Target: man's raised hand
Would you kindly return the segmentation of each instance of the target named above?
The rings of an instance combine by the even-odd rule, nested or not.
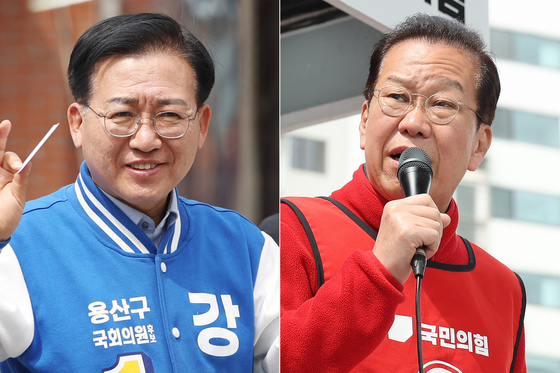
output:
[[[28,175],[31,166],[29,163],[24,170],[18,174],[15,173],[22,167],[22,161],[14,152],[6,152],[6,143],[12,126],[10,121],[5,120],[0,123],[0,158],[1,162],[0,171],[0,241],[4,241],[11,237],[18,225],[22,215],[26,199],[26,194],[28,182]]]
[[[450,224],[451,218],[446,214],[440,213],[436,205],[430,196],[425,193],[388,202],[384,208],[377,238],[373,251],[379,260],[398,282],[402,284],[407,280],[411,272],[410,262],[418,247],[425,246],[428,259],[437,252],[443,233],[443,229]]]

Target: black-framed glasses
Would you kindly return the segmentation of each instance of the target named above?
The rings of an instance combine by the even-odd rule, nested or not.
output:
[[[157,113],[154,117],[142,117],[136,112],[129,110],[113,110],[109,111],[103,115],[98,113],[89,106],[84,105],[98,116],[104,119],[104,127],[108,134],[117,137],[129,137],[135,134],[139,130],[142,119],[147,119],[151,120],[156,132],[160,137],[168,139],[176,139],[184,136],[188,129],[190,122],[196,118],[198,110],[192,118],[185,113],[177,111],[165,111]]]
[[[421,94],[412,94],[402,87],[389,85],[375,90],[374,93],[379,92],[377,98],[380,108],[386,115],[394,117],[402,115],[409,111],[417,102],[423,109],[430,120],[437,124],[449,124],[457,115],[461,107],[463,106],[473,111],[482,122],[482,117],[472,108],[466,104],[458,101],[453,97],[439,92],[428,97]],[[422,105],[418,100],[414,100],[412,96],[423,96],[425,99]]]

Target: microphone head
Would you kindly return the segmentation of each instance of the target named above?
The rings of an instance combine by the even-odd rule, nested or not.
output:
[[[400,181],[404,171],[410,167],[418,167],[424,170],[430,174],[430,176],[433,176],[433,171],[431,165],[430,159],[426,152],[422,149],[417,147],[413,147],[405,150],[401,155],[399,159],[399,164],[397,173]]]
[[[401,155],[399,159],[399,164],[397,174],[401,186],[406,197],[417,194],[424,193],[429,193],[433,172],[430,160],[426,152],[422,148],[414,147],[405,150]]]

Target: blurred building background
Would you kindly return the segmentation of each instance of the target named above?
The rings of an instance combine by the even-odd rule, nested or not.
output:
[[[526,287],[528,303],[525,322],[528,373],[545,373],[560,372],[560,220],[560,104],[560,26],[556,18],[560,11],[560,3],[555,0],[535,0],[529,3],[518,0],[487,0],[488,29],[482,31],[496,57],[502,84],[502,94],[493,128],[494,138],[489,152],[479,171],[467,173],[455,196],[462,216],[458,233],[478,244],[522,276]],[[361,93],[367,77],[368,59],[374,43],[389,26],[370,20],[358,13],[348,14],[347,1],[281,0],[281,122],[282,130],[281,153],[281,195],[328,195],[349,181],[353,173],[365,159],[359,147],[359,114],[364,100]],[[442,4],[452,4],[447,10],[469,7],[473,1],[431,1],[434,8]],[[394,10],[393,5],[370,7],[374,14]],[[420,8],[420,0],[408,2]]]
[[[60,126],[34,159],[28,192],[28,199],[40,197],[74,181],[82,160],[81,153],[74,148],[67,125],[66,110],[73,100],[67,85],[66,68],[74,43],[85,30],[102,19],[124,13],[155,12],[170,15],[187,27],[209,48],[216,65],[216,83],[208,102],[213,110],[209,136],[189,174],[179,186],[180,194],[186,197],[237,210],[256,223],[278,211],[279,170],[278,129],[279,105],[278,90],[278,32],[279,0],[93,0],[0,0],[0,119],[10,119],[14,125],[6,148],[19,154],[24,159],[54,123],[61,122]]]

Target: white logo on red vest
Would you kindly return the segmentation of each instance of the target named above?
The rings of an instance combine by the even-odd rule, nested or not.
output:
[[[451,349],[464,350],[479,355],[489,357],[489,341],[488,337],[474,332],[462,330],[447,326],[424,324],[422,322],[421,327],[422,341],[429,342],[434,346],[439,346],[443,348]],[[409,316],[395,315],[395,320],[388,334],[388,339],[402,343],[406,342],[414,335],[413,318]]]
[[[463,373],[461,370],[450,364],[442,361],[432,361],[425,364],[424,365],[424,369],[426,373]]]
[[[390,329],[388,334],[388,338],[395,341],[404,343],[411,337],[413,336],[413,319],[409,316],[395,315],[395,319],[393,324]]]

